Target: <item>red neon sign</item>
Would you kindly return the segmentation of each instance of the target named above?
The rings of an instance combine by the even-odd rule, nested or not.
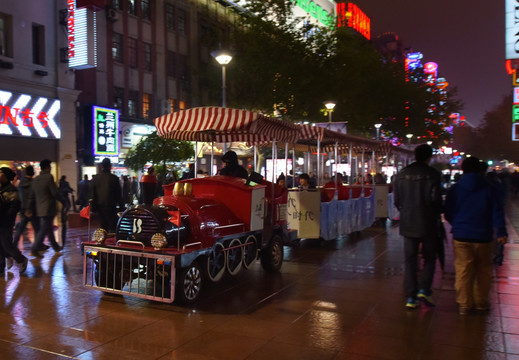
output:
[[[68,36],[68,57],[70,58],[74,57],[75,53],[75,23],[74,19],[75,19],[74,15],[75,9],[75,0],[68,0],[67,2],[68,18],[67,22]]]
[[[348,27],[352,28],[357,31],[369,40],[370,38],[370,18],[356,5],[352,3],[338,3],[336,8],[337,12],[338,20],[338,27]]]
[[[427,62],[429,63],[424,64],[424,72],[427,73],[435,73],[437,71],[438,67],[437,63],[431,62]]]
[[[12,125],[17,126],[21,125],[29,127],[34,127],[34,114],[31,109],[27,108],[21,111],[20,110],[22,109],[16,108],[11,109],[9,106],[0,105],[0,124],[6,124],[8,125],[10,121]],[[40,112],[36,118],[41,124],[42,128],[46,128],[49,121],[47,112]],[[22,122],[19,125],[17,122],[17,117],[19,116]],[[14,117],[12,110],[14,110]]]

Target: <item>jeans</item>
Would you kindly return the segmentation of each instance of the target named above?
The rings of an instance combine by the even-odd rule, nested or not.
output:
[[[27,217],[22,210],[20,213],[20,221],[17,225],[16,227],[16,231],[13,240],[13,245],[18,246],[20,238],[24,232],[26,228],[28,223],[31,222],[34,231],[34,235],[35,239],[39,229],[39,222],[37,217],[35,216]]]
[[[432,294],[432,284],[434,276],[436,259],[437,257],[437,242],[442,241],[434,237],[418,238],[414,238],[404,237],[405,264],[404,285],[406,296],[415,298],[419,290],[423,290],[427,296]],[[420,279],[418,279],[418,257],[421,243],[422,247],[422,255],[424,262],[424,264]]]
[[[35,240],[32,246],[31,251],[36,253],[42,247],[44,239],[47,236],[52,247],[55,251],[59,251],[62,249],[56,241],[54,234],[53,224],[54,216],[44,216],[42,217],[38,217],[40,223],[39,225],[40,227],[38,232],[36,235]]]
[[[455,284],[456,292],[456,302],[462,307],[471,309],[475,304],[477,308],[487,308],[489,305],[489,296],[492,279],[493,264],[492,260],[493,248],[493,242],[481,243],[461,242],[454,239],[455,270],[456,274]]]

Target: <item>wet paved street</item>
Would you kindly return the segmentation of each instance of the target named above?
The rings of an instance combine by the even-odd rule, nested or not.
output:
[[[519,199],[510,204],[508,212],[510,241],[507,245],[504,265],[496,269],[496,276],[492,293],[492,309],[489,315],[458,316],[455,300],[452,244],[446,246],[446,266],[444,272],[438,270],[434,286],[435,308],[405,309],[403,290],[403,248],[397,225],[374,226],[344,240],[323,243],[308,240],[302,241],[298,248],[285,248],[285,262],[279,274],[265,274],[259,264],[218,285],[206,288],[200,303],[193,307],[157,303],[125,297],[109,296],[82,286],[82,261],[79,244],[87,235],[87,228],[69,230],[66,248],[59,256],[48,250],[43,259],[31,258],[26,274],[19,276],[16,266],[0,282],[1,301],[0,316],[0,359],[269,359],[349,359],[356,360],[379,359],[496,359],[519,360],[519,237],[513,225],[519,226]],[[28,245],[26,241],[24,253],[28,254]]]

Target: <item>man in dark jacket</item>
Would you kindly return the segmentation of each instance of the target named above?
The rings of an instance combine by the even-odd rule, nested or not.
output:
[[[31,255],[37,257],[41,257],[40,251],[43,246],[44,239],[46,236],[55,252],[59,252],[63,249],[56,241],[54,233],[54,218],[57,212],[58,189],[51,173],[51,160],[45,159],[40,162],[41,173],[33,179],[32,186],[33,192],[30,194],[29,207],[26,211],[26,216],[32,216],[32,209],[35,208],[39,223],[40,228],[36,235],[35,240],[31,248]]]
[[[18,246],[20,238],[26,229],[28,223],[30,222],[33,228],[35,237],[39,230],[39,223],[36,215],[36,211],[35,207],[31,209],[29,203],[31,195],[33,191],[32,184],[34,174],[34,170],[33,166],[29,165],[23,170],[25,175],[18,186],[18,190],[21,204],[20,215],[20,221],[17,225],[15,234],[13,240],[13,245]],[[26,210],[30,210],[31,215],[30,217],[26,215]],[[48,246],[42,244],[42,250],[48,249]]]
[[[248,177],[248,173],[246,169],[239,165],[237,155],[233,150],[226,152],[222,158],[222,161],[226,164],[220,171],[220,175],[232,176],[247,179]]]
[[[15,222],[16,216],[20,208],[19,194],[15,186],[10,183],[15,178],[16,174],[9,167],[2,167],[0,170],[0,272],[3,274],[6,264],[6,258],[13,258],[18,264],[20,274],[26,271],[28,260],[12,242],[12,232]],[[12,264],[7,267],[12,267]]]
[[[485,311],[490,310],[489,296],[491,285],[493,265],[492,259],[494,232],[497,237],[497,241],[502,244],[507,243],[507,234],[504,213],[504,202],[500,189],[488,181],[480,171],[481,167],[477,158],[469,157],[462,162],[463,177],[448,190],[445,207],[445,218],[451,224],[454,241],[454,249],[456,278],[455,282],[456,294],[456,300],[459,305],[459,315],[467,315],[475,305],[476,310]]]
[[[101,227],[109,232],[115,232],[117,223],[117,207],[122,205],[122,193],[120,183],[118,177],[111,173],[111,162],[109,158],[104,158],[102,161],[102,170],[92,181],[91,197],[92,201],[92,211],[98,212],[100,220]]]
[[[433,155],[432,149],[429,145],[423,144],[415,148],[415,157],[416,161],[399,172],[396,176],[394,190],[394,202],[400,213],[400,235],[404,236],[405,260],[404,286],[407,299],[406,308],[417,308],[417,300],[423,301],[427,306],[435,306],[431,297],[432,292],[431,288],[435,270],[435,264],[439,246],[438,242],[442,241],[439,230],[442,206],[441,191],[441,173],[428,165]],[[418,259],[420,244],[422,248],[422,254],[424,261],[424,265],[420,280],[418,280]]]

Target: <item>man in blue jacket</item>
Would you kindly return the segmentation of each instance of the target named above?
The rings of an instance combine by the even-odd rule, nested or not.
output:
[[[455,285],[456,291],[456,300],[459,305],[459,315],[467,315],[474,308],[480,311],[486,311],[490,310],[489,295],[491,286],[493,262],[492,262],[494,230],[497,237],[497,241],[503,244],[507,242],[507,234],[505,222],[503,201],[498,188],[490,183],[480,171],[481,167],[479,159],[472,157],[464,159],[462,165],[463,175],[459,181],[448,190],[445,206],[445,218],[451,224],[454,242],[455,267],[456,275]]]

